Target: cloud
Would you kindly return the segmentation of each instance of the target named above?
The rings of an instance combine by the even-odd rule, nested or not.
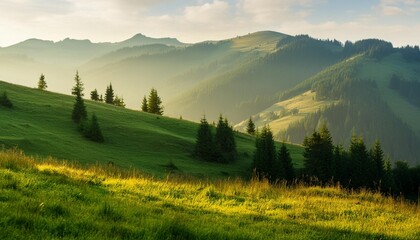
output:
[[[243,13],[251,17],[254,22],[262,24],[270,23],[278,21],[291,21],[300,20],[306,17],[308,14],[310,7],[321,1],[307,0],[299,0],[295,1],[291,0],[240,0],[238,6]]]
[[[189,6],[185,7],[183,18],[189,22],[198,23],[206,23],[210,24],[212,23],[229,19],[229,11],[230,7],[228,3],[224,1],[216,0],[209,3],[205,3],[201,5]]]
[[[386,16],[394,16],[411,15],[419,12],[420,10],[420,1],[416,0],[381,0],[379,6],[378,6],[382,14]]]

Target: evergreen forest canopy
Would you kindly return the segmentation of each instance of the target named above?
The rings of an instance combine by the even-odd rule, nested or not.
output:
[[[336,40],[319,40],[306,35],[293,36],[268,31],[254,33],[226,40],[184,45],[175,39],[154,39],[139,35],[119,43],[97,43],[68,39],[57,43],[33,39],[5,48],[0,49],[0,79],[34,87],[34,80],[39,77],[38,88],[67,93],[70,88],[75,69],[79,69],[92,100],[103,101],[113,105],[149,111],[149,99],[145,94],[148,89],[159,89],[158,105],[161,98],[165,100],[164,114],[197,121],[204,111],[209,119],[217,119],[221,112],[235,124],[233,128],[245,132],[250,115],[256,130],[269,123],[272,127],[274,138],[299,143],[323,122],[328,124],[333,140],[347,147],[353,133],[362,134],[366,143],[373,144],[377,138],[381,141],[385,154],[396,160],[407,160],[411,166],[418,164],[420,128],[417,124],[420,114],[416,92],[420,67],[420,51],[417,45],[395,48],[391,43],[377,39],[371,39],[342,43]],[[296,100],[292,109],[277,109],[275,103],[292,101],[308,91],[315,93],[311,107],[320,102],[335,103],[309,108]],[[274,123],[284,121],[288,122],[277,128]],[[157,108],[150,111],[163,114],[163,109]],[[118,95],[112,91],[118,89]]]

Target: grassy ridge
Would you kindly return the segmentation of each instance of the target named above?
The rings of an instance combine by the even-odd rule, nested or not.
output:
[[[177,167],[179,173],[200,176],[213,177],[228,176],[249,176],[254,148],[254,138],[241,134],[236,134],[239,156],[239,160],[232,164],[223,165],[198,161],[191,156],[194,148],[197,127],[196,123],[154,115],[90,101],[86,101],[88,113],[96,113],[105,138],[104,145],[85,140],[76,129],[76,125],[71,120],[71,113],[74,102],[74,97],[24,87],[10,84],[0,81],[0,92],[7,91],[8,95],[15,107],[11,110],[0,107],[0,144],[8,148],[17,146],[28,154],[44,157],[51,156],[60,159],[75,160],[82,163],[107,163],[111,161],[122,167],[131,167],[138,168],[145,172],[160,176],[165,176],[168,164],[172,162]],[[302,147],[290,145],[292,156],[297,166],[302,166]]]
[[[349,193],[335,187],[326,188],[298,186],[290,189],[283,186],[272,187],[265,182],[252,181],[248,183],[241,181],[198,181],[167,177],[162,180],[142,176],[135,172],[97,165],[89,168],[84,168],[50,159],[38,161],[17,151],[0,151],[0,239],[51,239],[56,238],[71,239],[75,238],[82,239],[420,239],[420,214],[417,207],[369,192]]]

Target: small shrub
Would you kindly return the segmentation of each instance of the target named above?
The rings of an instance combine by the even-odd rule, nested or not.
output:
[[[12,103],[8,97],[6,92],[3,92],[2,96],[1,94],[0,97],[0,106],[3,106],[9,108],[13,108],[13,104]]]

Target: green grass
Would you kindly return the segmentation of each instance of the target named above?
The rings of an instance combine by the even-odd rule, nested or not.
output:
[[[177,173],[203,177],[249,177],[250,169],[254,148],[254,138],[244,134],[236,134],[239,157],[238,161],[232,164],[224,165],[199,161],[192,157],[198,125],[196,123],[149,114],[90,101],[86,101],[88,114],[96,113],[106,142],[101,144],[85,140],[77,130],[77,126],[71,121],[71,113],[74,101],[74,97],[24,87],[10,84],[0,81],[0,92],[7,91],[8,95],[15,107],[11,110],[0,107],[0,145],[10,148],[17,146],[28,154],[43,157],[52,156],[59,159],[65,159],[82,163],[107,163],[112,161],[115,165],[126,168],[132,167],[157,176],[165,176],[170,162],[178,168]],[[303,159],[301,146],[289,145],[296,166],[301,166]]]
[[[420,239],[420,215],[418,207],[373,193],[365,191],[355,192],[347,192],[337,187],[307,187],[300,185],[290,188],[281,185],[274,187],[265,182],[234,180],[194,180],[169,176],[161,180],[143,176],[137,172],[106,166],[96,165],[88,168],[54,160],[50,158],[39,160],[26,156],[18,151],[0,151],[0,239]]]

